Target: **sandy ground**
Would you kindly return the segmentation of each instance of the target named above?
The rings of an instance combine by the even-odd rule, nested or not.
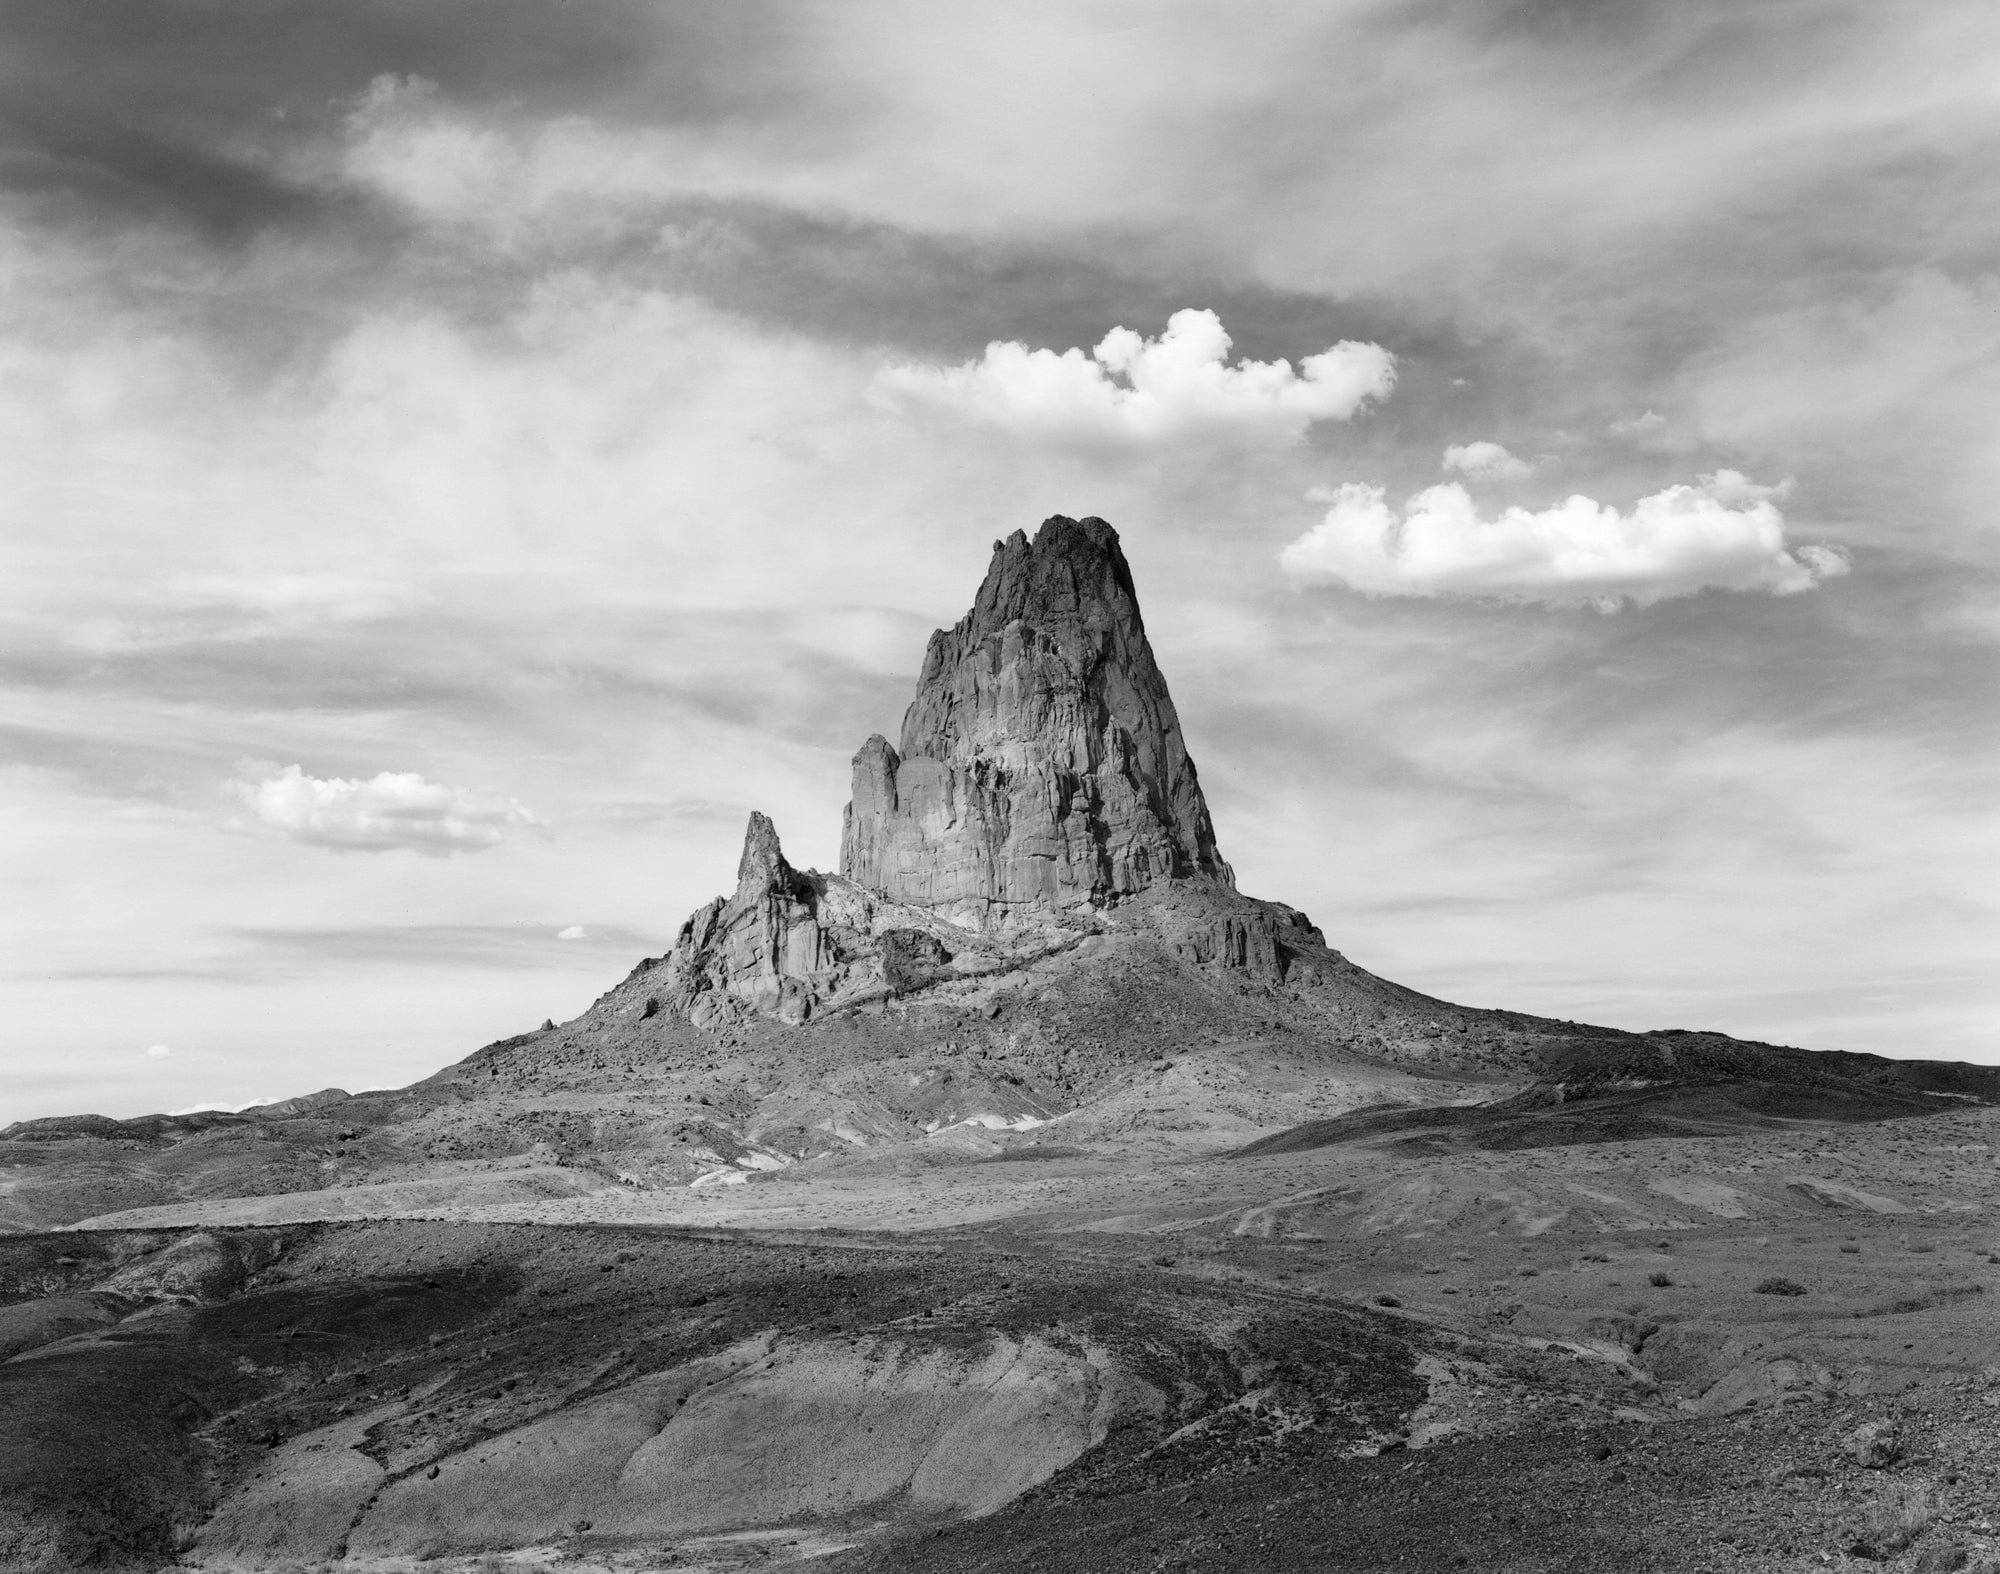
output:
[[[427,1218],[467,1222],[655,1224],[758,1229],[933,1230],[1010,1220],[1049,1227],[1170,1234],[1192,1230],[1283,1236],[1322,1233],[1428,1235],[1509,1227],[1533,1236],[1549,1231],[1681,1230],[1725,1220],[1781,1220],[1843,1212],[1868,1219],[1977,1213],[1989,1207],[2000,1189],[2000,1111],[1973,1110],[1868,1126],[1807,1123],[1730,1137],[1657,1139],[1461,1156],[1405,1155],[1387,1143],[1361,1143],[1264,1158],[1034,1157],[1030,1148],[975,1162],[941,1163],[922,1153],[886,1156],[877,1170],[817,1172],[811,1164],[726,1185],[638,1190],[557,1166],[457,1179],[185,1204],[101,1216],[78,1227],[93,1229],[289,1222],[317,1219]]]

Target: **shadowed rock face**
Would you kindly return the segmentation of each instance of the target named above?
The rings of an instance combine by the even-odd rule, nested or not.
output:
[[[1022,906],[1100,904],[1170,879],[1202,876],[1232,886],[1165,682],[1147,641],[1129,571],[1114,530],[1102,520],[1055,516],[1030,541],[1021,531],[999,544],[972,610],[954,628],[934,633],[898,749],[876,735],[857,754],[843,835],[842,876],[895,902],[937,910],[961,923],[982,926]]]

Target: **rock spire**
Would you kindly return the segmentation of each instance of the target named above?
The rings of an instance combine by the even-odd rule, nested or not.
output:
[[[738,887],[733,897],[716,899],[688,918],[665,962],[663,984],[675,1005],[701,1023],[730,1000],[783,1020],[800,1021],[809,1013],[813,991],[808,983],[830,967],[834,950],[819,918],[824,878],[795,870],[784,857],[773,822],[759,811],[750,815],[738,870]]]
[[[1031,539],[1019,531],[996,547],[973,607],[955,627],[934,632],[898,747],[872,736],[856,756],[842,842],[841,875],[885,897],[983,928],[1019,907],[1103,904],[1165,880],[1202,877],[1233,888],[1167,687],[1146,638],[1130,571],[1113,528],[1100,519],[1054,516]]]

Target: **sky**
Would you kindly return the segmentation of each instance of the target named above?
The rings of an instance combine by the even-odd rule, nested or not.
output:
[[[409,1082],[495,1038],[577,1013],[730,883],[748,812],[772,814],[795,864],[834,867],[853,750],[900,725],[928,635],[968,607],[994,540],[1059,512],[1115,524],[1239,885],[1302,908],[1358,964],[1445,998],[1638,1029],[1683,1026],[1817,1048],[2000,1062],[2000,11],[1974,0],[1272,0],[1254,21],[1221,4],[491,0],[275,5],[234,0],[13,0],[0,15],[0,1121],[84,1110],[127,1115]]]

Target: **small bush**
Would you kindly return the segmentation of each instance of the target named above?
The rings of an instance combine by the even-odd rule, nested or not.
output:
[[[1655,1288],[1661,1288],[1670,1287],[1674,1282],[1669,1275],[1661,1271],[1654,1271],[1648,1275],[1648,1283]]]
[[[1965,1546],[1954,1543],[1933,1543],[1925,1548],[1914,1563],[1914,1574],[1954,1574],[1958,1571],[1971,1569],[1971,1574],[1991,1574],[1998,1565],[1983,1559],[1978,1565],[1972,1565],[1970,1552]]]
[[[1402,1304],[1399,1298],[1393,1294],[1381,1293],[1374,1297],[1375,1304],[1384,1307],[1400,1307]]]
[[[1807,1288],[1798,1282],[1782,1276],[1773,1276],[1765,1279],[1754,1287],[1754,1293],[1767,1295],[1790,1296],[1801,1296],[1808,1293]]]
[[[1939,1508],[1928,1492],[1917,1487],[1867,1506],[1857,1521],[1845,1528],[1842,1538],[1844,1549],[1852,1555],[1880,1561],[1893,1558],[1912,1544],[1938,1518]]]

